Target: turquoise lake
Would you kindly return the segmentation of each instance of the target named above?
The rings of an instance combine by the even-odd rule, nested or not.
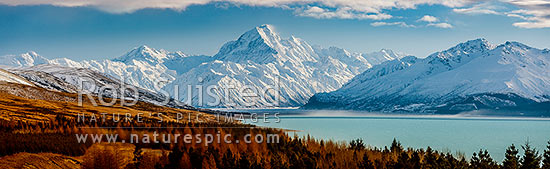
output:
[[[353,139],[362,138],[367,145],[383,148],[385,146],[389,146],[394,138],[401,142],[404,147],[425,148],[429,146],[437,150],[454,154],[463,153],[469,158],[473,153],[486,148],[495,160],[500,162],[504,157],[505,149],[513,143],[520,149],[527,140],[542,153],[550,139],[550,119],[540,118],[485,117],[444,116],[388,115],[342,112],[318,111],[301,111],[297,112],[292,110],[254,110],[249,112],[258,113],[261,118],[262,113],[270,112],[270,123],[263,123],[261,119],[256,123],[247,122],[260,126],[297,130],[288,134],[292,135],[295,133],[300,136],[309,135],[319,139],[328,139],[336,141],[348,141]],[[280,113],[280,123],[276,123],[272,114],[276,112]]]

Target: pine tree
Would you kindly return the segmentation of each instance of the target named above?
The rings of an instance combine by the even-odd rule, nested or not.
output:
[[[522,148],[524,151],[524,155],[521,160],[521,165],[520,169],[538,169],[540,168],[540,164],[541,158],[535,148],[532,148],[528,140],[526,143]]]
[[[210,154],[209,156],[205,156],[205,157],[202,162],[202,168],[205,169],[217,169],[216,162],[213,156],[213,155]]]
[[[480,150],[478,154],[474,153],[473,155],[470,163],[471,163],[472,168],[489,169],[497,169],[498,167],[498,165],[494,161],[489,154],[487,150]]]
[[[470,164],[473,168],[477,168],[478,167],[481,165],[481,161],[476,152],[474,152],[471,159],[470,160]],[[481,150],[480,151],[481,153]]]
[[[405,152],[401,152],[399,155],[399,156],[396,163],[394,164],[393,168],[398,169],[408,168],[412,168],[412,165],[410,163],[410,159],[409,155]]]
[[[401,153],[403,150],[403,148],[400,142],[399,142],[394,138],[393,140],[390,148],[391,152],[396,153]]]
[[[174,146],[171,153],[168,155],[168,159],[169,163],[166,167],[167,168],[181,168],[181,160],[184,154],[184,153],[178,146]]]
[[[421,168],[421,159],[419,154],[418,151],[414,151],[412,154],[410,159],[412,164],[412,169],[417,169]]]
[[[548,141],[547,149],[545,150],[543,156],[544,158],[543,162],[542,169],[550,169],[550,141]]]
[[[236,160],[232,152],[228,149],[224,155],[223,156],[221,161],[221,165],[217,167],[220,168],[233,169],[237,168],[236,164]]]
[[[350,149],[355,150],[353,151],[358,151],[362,150],[366,147],[365,144],[364,144],[362,139],[355,139],[357,140],[352,140],[350,143]]]
[[[362,162],[359,163],[358,167],[361,169],[375,169],[373,162],[369,159],[368,153],[366,153],[363,155],[363,159]]]
[[[249,169],[251,165],[251,164],[247,156],[246,155],[242,155],[244,156],[241,156],[237,164],[238,166],[238,168],[243,169]]]
[[[511,146],[507,148],[505,156],[505,160],[503,162],[503,169],[518,169],[519,167],[519,160],[518,151],[513,143]]]
[[[140,167],[141,161],[143,158],[143,152],[142,148],[140,144],[135,144],[135,149],[133,153],[134,156],[133,161],[136,169],[139,169]]]
[[[424,168],[433,168],[436,164],[437,157],[436,157],[434,152],[431,147],[428,146],[426,150],[426,153],[424,157]]]

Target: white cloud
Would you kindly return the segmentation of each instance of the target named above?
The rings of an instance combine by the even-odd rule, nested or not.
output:
[[[453,28],[453,26],[451,24],[447,23],[430,23],[426,26],[429,26],[441,28]]]
[[[525,20],[529,20],[529,18],[524,16],[512,13],[507,13],[506,16],[510,17],[514,17],[519,18]]]
[[[0,4],[11,5],[50,5],[68,7],[74,7],[85,6],[97,8],[112,13],[128,13],[147,8],[170,9],[181,11],[192,5],[202,5],[214,2],[225,2],[237,5],[262,6],[273,7],[281,7],[294,6],[303,7],[309,5],[314,5],[328,7],[336,9],[343,8],[348,8],[353,11],[364,13],[382,13],[383,10],[394,9],[413,9],[420,5],[441,5],[453,8],[457,7],[461,7],[476,1],[477,0],[0,0]]]
[[[417,20],[417,21],[422,22],[427,22],[429,23],[425,26],[431,27],[446,28],[453,28],[453,26],[451,24],[442,22],[440,23],[435,23],[439,21],[439,19],[433,16],[429,15],[424,15],[424,16]]]
[[[522,28],[550,28],[550,21],[548,20],[542,20],[544,21],[530,22],[519,22],[513,23],[514,26]]]
[[[440,5],[453,8],[453,12],[467,14],[497,14],[522,19],[522,21],[516,22],[514,26],[525,28],[550,28],[550,0],[0,0],[0,4],[13,6],[22,5],[49,5],[65,7],[90,7],[112,13],[130,13],[142,9],[150,8],[157,9],[168,9],[181,11],[192,5],[203,5],[213,3],[224,3],[223,7],[227,7],[227,5],[234,5],[238,6],[242,5],[251,6],[276,7],[295,11],[296,15],[316,18],[365,19],[380,20],[394,18],[387,11],[391,10],[414,9],[420,5]],[[509,5],[515,7],[523,12],[504,12]]]
[[[522,0],[524,1],[516,0],[510,0],[509,3],[518,7],[522,10],[517,10],[507,13],[507,16],[519,18],[525,21],[513,23],[514,26],[522,28],[550,28],[550,1],[546,0]]]
[[[201,5],[206,4],[212,2],[209,0],[0,0],[0,4],[13,5],[11,6],[24,5],[49,5],[65,7],[91,7],[95,8],[111,13],[129,13],[133,12],[137,10],[148,8],[165,9],[170,9],[178,11],[184,10],[186,8],[191,5]]]
[[[452,10],[457,13],[472,14],[499,14],[499,13],[493,10],[487,9],[479,9],[475,8],[471,7],[473,8],[456,8]]]
[[[474,5],[468,8],[456,8],[452,10],[457,13],[470,14],[483,14],[504,15],[509,17],[516,18],[523,20],[518,22],[513,23],[513,26],[524,28],[550,28],[550,0],[501,0],[497,1],[483,2]],[[510,6],[518,10],[511,11],[505,6]]]
[[[493,14],[498,15],[501,13],[496,11],[499,9],[501,9],[502,8],[498,6],[496,2],[490,1],[492,2],[487,2],[474,5],[472,7],[466,8],[455,8],[454,7],[453,12],[465,14]]]
[[[304,11],[306,13],[322,13],[326,12],[326,10],[322,8],[315,6],[311,7],[308,7],[310,8]]]
[[[407,24],[404,22],[375,22],[371,23],[371,26],[379,27],[380,26],[391,26],[396,25],[402,27],[415,27],[417,26]]]
[[[424,15],[423,17],[418,20],[418,21],[431,22],[437,22],[438,20],[436,17],[428,15]]]
[[[297,9],[296,12],[299,16],[303,16],[316,18],[321,19],[329,19],[333,18],[346,19],[364,19],[381,20],[388,19],[392,18],[392,16],[388,14],[382,13],[363,13],[355,11],[350,8],[346,7],[342,8],[339,8],[333,11],[332,11],[315,6],[311,7],[309,7],[305,10]]]

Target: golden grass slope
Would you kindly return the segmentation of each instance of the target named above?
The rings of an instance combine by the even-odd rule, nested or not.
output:
[[[161,112],[167,119],[174,118],[176,113],[181,113],[187,115],[190,113],[194,117],[198,115],[202,121],[206,122],[215,120],[213,115],[197,111],[164,107],[144,102],[139,102],[133,106],[121,106],[119,99],[114,106],[94,106],[91,101],[84,97],[84,103],[80,107],[77,102],[78,94],[57,92],[31,86],[6,82],[0,82],[0,120],[16,121],[20,120],[29,121],[47,121],[56,117],[56,115],[64,115],[75,116],[81,114],[89,115],[94,114],[99,117],[101,113],[106,113],[110,114],[115,113],[123,115],[127,113],[134,115],[139,113],[148,114],[150,113],[155,114]],[[93,97],[96,103],[99,103],[97,97]],[[112,101],[108,97],[107,102]]]
[[[77,158],[73,157],[56,154],[48,153],[40,153],[36,154],[30,153],[18,153],[10,156],[0,157],[0,168],[7,169],[14,169],[27,168],[31,169],[36,168],[36,169],[40,168],[57,169],[79,169],[81,161]]]

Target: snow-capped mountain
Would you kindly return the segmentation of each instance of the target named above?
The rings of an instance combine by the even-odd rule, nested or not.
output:
[[[3,67],[26,67],[41,64],[46,64],[50,61],[49,60],[39,55],[35,52],[33,51],[32,51],[18,55],[10,55],[0,56],[0,63],[1,63]]]
[[[49,63],[63,66],[79,68],[86,68],[112,76],[117,79],[120,79],[129,84],[143,88],[152,91],[157,91],[167,84],[174,80],[177,73],[174,71],[167,68],[163,63],[166,59],[184,57],[186,56],[178,52],[179,53],[168,53],[163,50],[156,50],[146,46],[142,46],[132,50],[126,54],[112,60],[86,60],[78,62],[65,58],[50,60]]]
[[[321,93],[312,97],[304,107],[309,108],[352,109],[375,111],[425,111],[454,112],[483,109],[523,109],[527,107],[537,107],[550,101],[550,54],[548,49],[541,50],[516,42],[509,42],[496,46],[490,44],[483,38],[462,43],[445,51],[435,53],[423,59],[412,57],[407,57],[383,63],[372,68],[357,76],[338,90],[330,93]],[[550,111],[550,106],[545,108]]]
[[[213,61],[205,62],[180,75],[176,80],[165,87],[166,91],[175,94],[179,94],[179,98],[187,101],[192,100],[192,105],[211,107],[268,107],[273,106],[286,107],[299,106],[305,104],[308,98],[317,92],[327,92],[335,90],[359,73],[371,67],[368,60],[370,56],[357,53],[350,53],[343,49],[333,47],[326,49],[318,47],[313,47],[303,40],[292,36],[288,39],[281,38],[270,25],[262,25],[246,32],[236,40],[228,42],[222,46],[218,53],[212,57]],[[390,60],[403,56],[387,54],[389,55],[374,55],[379,60]],[[259,97],[249,97],[248,94],[259,94]],[[215,86],[208,90],[208,86]],[[177,84],[178,90],[174,89]],[[196,89],[199,85],[201,89]]]
[[[27,67],[46,63],[51,64],[77,68],[85,68],[102,73],[117,79],[121,79],[126,83],[152,91],[160,92],[167,91],[174,97],[186,102],[189,93],[192,99],[191,103],[196,106],[205,107],[238,107],[301,106],[315,93],[334,91],[356,75],[377,64],[405,56],[404,54],[385,49],[378,52],[364,54],[360,53],[353,53],[337,47],[323,48],[316,46],[312,46],[303,40],[292,36],[287,39],[281,38],[270,25],[262,25],[244,33],[237,40],[228,42],[222,46],[217,54],[213,56],[188,56],[181,52],[169,52],[144,46],[137,47],[125,54],[110,60],[92,60],[76,61],[66,58],[48,60],[34,53],[17,56],[9,55],[3,57],[4,63],[12,67]],[[236,90],[244,88],[253,87],[253,90],[263,89],[269,91],[259,94],[265,94],[264,100],[245,96],[244,92]],[[219,104],[212,106],[205,104],[214,98],[210,96],[221,99]],[[198,97],[199,93],[197,88],[203,86],[203,98]],[[219,91],[205,91],[208,86],[213,86]],[[192,86],[192,90],[188,90],[188,86]],[[222,90],[233,88],[233,90]]]
[[[111,60],[90,60],[76,61],[66,58],[61,58],[49,60],[41,56],[34,52],[30,52],[19,55],[6,55],[0,57],[1,64],[5,67],[10,68],[21,68],[44,64],[51,64],[77,68],[85,68],[105,74],[124,81],[126,83],[152,91],[158,91],[165,85],[174,80],[177,75],[176,71],[168,69],[163,63],[165,61],[177,60],[187,56],[180,52],[169,53],[163,50],[155,50],[144,45],[133,49],[129,52],[121,56]]]
[[[163,50],[159,50],[153,49],[145,45],[133,49],[132,50],[124,55],[114,59],[111,60],[116,61],[127,63],[131,63],[135,61],[145,61],[152,64],[156,64],[161,63],[166,59],[168,58],[169,53]],[[183,57],[185,57],[185,55],[181,53],[173,53],[178,56]]]

